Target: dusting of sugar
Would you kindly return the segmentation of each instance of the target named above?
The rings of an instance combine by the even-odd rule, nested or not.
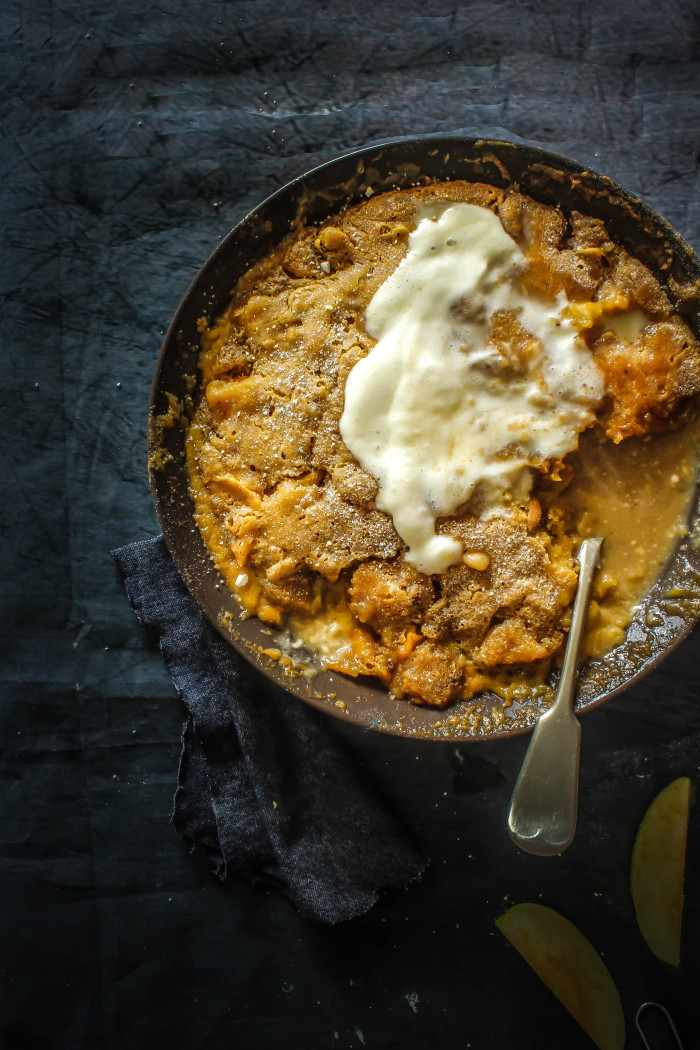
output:
[[[558,460],[576,447],[579,433],[593,423],[594,411],[604,392],[603,377],[566,313],[568,302],[563,293],[551,304],[521,291],[519,276],[525,262],[521,250],[490,209],[460,203],[421,221],[409,238],[409,252],[395,272],[381,285],[366,309],[366,327],[378,343],[349,373],[339,431],[358,462],[379,481],[377,506],[392,516],[396,530],[408,547],[407,560],[424,573],[443,572],[464,554],[459,541],[435,533],[436,519],[452,513],[477,495],[482,514],[501,513],[509,499],[524,499],[531,487],[531,467],[547,459]],[[512,354],[493,339],[493,319],[511,314],[524,332],[524,350]]]

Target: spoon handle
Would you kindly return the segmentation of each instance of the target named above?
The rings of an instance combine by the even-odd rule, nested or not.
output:
[[[569,634],[557,693],[551,708],[539,720],[534,730],[511,800],[508,818],[509,835],[520,849],[536,855],[549,856],[559,854],[569,846],[574,837],[577,816],[580,725],[573,712],[578,653],[585,624],[591,586],[602,543],[601,539],[586,539],[581,545],[578,556],[580,568],[578,585]]]

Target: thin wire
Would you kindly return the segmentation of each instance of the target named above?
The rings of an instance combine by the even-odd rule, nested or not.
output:
[[[671,1031],[674,1037],[679,1050],[684,1050],[682,1045],[678,1032],[668,1011],[663,1005],[655,1002],[645,1002],[639,1008],[636,1014],[635,1023],[638,1032],[642,1040],[645,1050],[652,1050],[645,1036],[641,1026],[640,1019],[642,1012],[649,1008],[656,1008],[664,1015]]]

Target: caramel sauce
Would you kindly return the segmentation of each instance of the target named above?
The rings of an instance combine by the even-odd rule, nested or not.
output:
[[[604,440],[589,432],[582,436],[579,450],[569,458],[573,471],[573,478],[561,494],[550,501],[562,509],[569,527],[581,537],[600,536],[604,538],[600,567],[595,582],[588,627],[582,645],[582,658],[601,656],[622,642],[635,608],[658,578],[687,527],[688,516],[697,476],[700,420],[695,420],[678,430],[630,438],[619,444]]]
[[[582,538],[599,534],[605,541],[581,657],[599,657],[623,641],[635,608],[659,577],[685,531],[697,473],[698,421],[684,423],[700,392],[700,346],[651,273],[609,240],[602,222],[574,214],[569,217],[524,196],[479,184],[453,183],[382,194],[337,216],[332,227],[299,230],[242,278],[226,311],[209,325],[203,320],[200,365],[205,394],[187,431],[187,456],[195,520],[207,547],[246,615],[293,633],[292,648],[305,640],[322,665],[350,675],[377,677],[397,696],[438,707],[492,690],[507,702],[547,690],[546,677],[563,653],[576,583],[575,553]],[[430,520],[430,537],[447,541],[461,556],[438,573],[418,570],[391,519],[379,506],[379,480],[342,440],[341,423],[351,373],[379,345],[365,323],[372,298],[403,262],[421,207],[429,203],[474,205],[496,215],[525,258],[519,285],[543,310],[567,298],[566,324],[575,327],[605,380],[606,393],[574,453],[575,435],[560,448],[537,451],[532,492],[511,481],[501,514],[481,516],[478,491],[472,507],[437,502]],[[521,312],[512,312],[507,326],[501,316],[492,342],[510,370],[534,351]],[[514,440],[494,462],[507,473],[520,449]],[[478,303],[458,304],[468,322]],[[471,430],[454,418],[454,436]],[[403,502],[413,515],[417,501],[409,495]],[[171,426],[172,411],[157,424]],[[447,383],[443,409],[453,392]],[[457,398],[466,385],[455,380]]]

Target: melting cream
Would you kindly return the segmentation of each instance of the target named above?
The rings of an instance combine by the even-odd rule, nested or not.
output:
[[[602,376],[574,326],[565,316],[566,296],[549,305],[521,292],[517,278],[524,262],[522,253],[491,210],[467,204],[455,204],[436,218],[424,218],[409,238],[409,254],[375,294],[366,311],[366,330],[378,341],[368,355],[353,368],[347,380],[340,432],[349,450],[379,484],[377,506],[391,515],[397,532],[408,547],[407,560],[425,574],[443,572],[463,556],[460,542],[435,533],[436,519],[451,514],[477,494],[483,514],[502,512],[509,494],[522,498],[531,490],[531,466],[544,459],[561,458],[577,446],[578,434],[593,422],[593,410],[605,391]],[[523,354],[499,345],[492,339],[494,315],[512,314],[531,337]]]

